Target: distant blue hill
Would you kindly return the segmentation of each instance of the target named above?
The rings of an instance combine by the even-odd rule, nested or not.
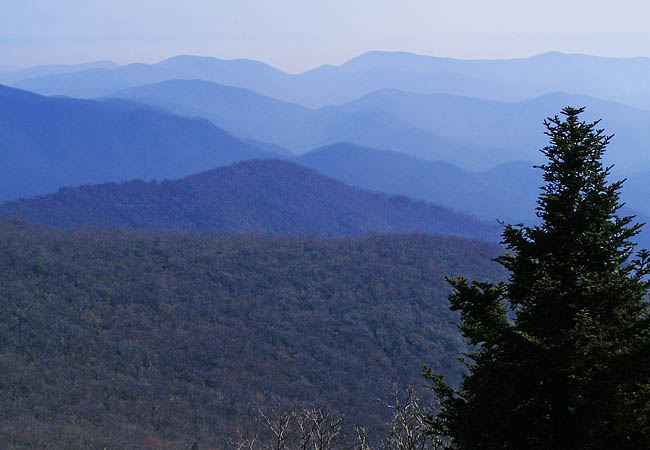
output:
[[[427,161],[390,151],[377,150],[348,143],[336,143],[298,156],[295,160],[298,164],[315,169],[321,173],[349,184],[373,191],[402,195],[439,204],[446,207],[467,212],[493,222],[498,219],[510,222],[528,221],[533,220],[537,188],[541,183],[541,174],[533,169],[531,163],[520,162],[504,165],[487,172],[470,172],[443,161]]]
[[[554,93],[519,102],[501,102],[444,94],[418,94],[388,89],[377,91],[342,105],[311,109],[267,97],[250,90],[198,80],[174,80],[119,91],[115,96],[140,101],[182,114],[207,118],[217,125],[240,136],[274,144],[299,153],[338,142],[349,142],[369,147],[387,149],[430,160],[445,160],[466,169],[481,170],[514,160],[540,161],[539,151],[547,142],[542,122],[547,117],[558,113],[566,106],[586,106],[585,120],[603,119],[602,126],[617,135],[607,155],[608,161],[616,164],[616,170],[625,173],[650,168],[650,112],[595,98],[562,93]]]
[[[444,93],[491,100],[516,101],[558,91],[607,99],[650,110],[650,58],[608,58],[575,54],[548,53],[527,58],[499,60],[469,60],[433,57],[400,52],[386,52],[372,51],[354,58],[339,66],[322,66],[297,75],[288,74],[261,62],[242,59],[231,60],[185,55],[168,59],[155,64],[134,64],[118,67],[94,67],[74,73],[25,73],[4,82],[17,87],[48,95],[64,95],[89,98],[104,96],[121,89],[173,79],[200,79],[228,85],[252,89],[264,95],[310,107],[342,104],[380,89],[395,89],[417,93]]]
[[[106,68],[91,68],[65,73],[28,77],[12,81],[12,86],[46,95],[64,95],[79,98],[92,98],[105,96],[119,90],[135,86],[176,79],[203,79],[229,85],[245,86],[253,89],[260,90],[269,85],[276,86],[280,89],[290,89],[288,82],[292,76],[257,61],[239,59],[231,60],[190,56],[179,56],[154,64],[135,63],[123,66]]]
[[[352,72],[395,69],[430,74],[446,72],[469,76],[488,81],[529,87],[538,93],[534,96],[555,91],[560,91],[597,97],[630,104],[632,106],[648,108],[650,104],[638,97],[640,93],[650,93],[650,58],[620,58],[604,57],[581,54],[566,54],[558,52],[550,52],[526,58],[487,60],[475,60],[433,57],[403,52],[370,51],[352,59],[340,66],[340,70]]]
[[[238,140],[206,120],[180,117],[157,108],[123,100],[95,101],[45,97],[28,92],[0,86],[0,141],[2,145],[0,156],[0,201],[47,193],[65,186],[139,178],[148,180],[153,179],[176,178],[245,159],[267,157],[270,153]]]
[[[540,160],[541,156],[538,150],[547,144],[542,123],[545,118],[557,114],[566,106],[587,107],[582,119],[589,121],[602,119],[601,125],[607,132],[617,134],[612,142],[606,157],[608,161],[617,165],[617,170],[625,172],[636,171],[641,167],[650,168],[650,111],[635,109],[622,104],[585,96],[558,92],[519,102],[502,102],[481,100],[441,94],[415,94],[392,90],[382,90],[332,110],[339,112],[378,110],[388,111],[399,119],[415,128],[426,130],[448,140],[467,146],[472,145],[476,148],[489,146],[497,150],[493,154],[495,164],[506,162],[510,160]]]
[[[360,107],[355,103],[334,107],[327,107],[314,110],[261,95],[251,90],[222,85],[200,80],[172,80],[155,84],[132,88],[114,93],[115,98],[124,98],[149,104],[192,117],[197,116],[205,117],[217,125],[239,136],[274,144],[297,153],[302,153],[321,146],[343,141],[351,142],[372,147],[388,148],[423,158],[448,160],[472,167],[482,167],[496,162],[486,145],[458,143],[454,141],[458,137],[444,138],[429,130],[414,125],[409,118],[405,119],[399,115],[400,111],[392,110],[392,105]],[[512,159],[512,154],[500,158],[504,161]]]
[[[377,150],[346,143],[339,143],[318,149],[300,156],[294,160],[300,164],[314,169],[328,176],[351,185],[374,191],[402,195],[434,203],[457,210],[471,213],[493,223],[498,219],[507,223],[525,223],[529,225],[539,222],[536,216],[537,199],[543,184],[542,171],[534,168],[531,162],[516,161],[500,165],[483,172],[471,172],[442,161],[426,161],[393,152]],[[650,173],[638,175],[647,182],[644,186],[634,177],[623,184],[622,200],[632,208],[625,207],[619,212],[623,215],[635,215],[637,222],[650,223],[650,212],[648,206],[648,183]],[[650,228],[645,227],[635,241],[650,249]],[[645,200],[640,196],[640,192],[646,192]],[[616,180],[617,176],[612,176],[610,181]]]
[[[18,218],[34,223],[66,228],[84,226],[111,228],[213,230],[224,232],[245,232],[287,234],[357,235],[372,232],[422,232],[432,234],[448,234],[476,238],[487,241],[497,241],[500,228],[496,223],[488,223],[471,216],[429,203],[354,188],[296,164],[277,160],[244,162],[204,172],[178,180],[158,182],[132,181],[61,189],[55,194],[0,204],[0,216]]]
[[[4,73],[11,72],[18,70],[16,67],[7,65],[0,65],[0,73]]]
[[[79,72],[84,70],[95,69],[101,69],[110,70],[117,69],[120,65],[111,61],[96,61],[87,63],[70,65],[57,64],[36,66],[19,69],[8,67],[4,69],[0,65],[0,84],[9,84],[19,82],[26,79]]]

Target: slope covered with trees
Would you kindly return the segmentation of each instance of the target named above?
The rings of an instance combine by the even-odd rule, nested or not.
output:
[[[254,232],[258,233],[355,235],[370,232],[401,232],[414,231],[442,234],[453,234],[496,242],[499,231],[499,224],[483,222],[474,217],[442,207],[401,197],[391,197],[384,194],[375,194],[351,187],[289,162],[274,160],[252,160],[217,169],[174,181],[152,182],[132,181],[127,183],[86,186],[61,190],[56,194],[0,205],[0,215],[21,218],[30,222],[60,227],[91,226],[111,228],[176,229],[196,230],[208,229],[230,232]]]
[[[59,231],[0,221],[0,440],[7,449],[18,443],[23,447],[108,448],[147,448],[148,443],[159,442],[170,448],[188,448],[197,440],[202,448],[222,445],[239,430],[247,431],[255,409],[251,402],[266,406],[276,399],[285,407],[327,403],[335,414],[344,414],[373,433],[388,420],[386,408],[377,400],[389,398],[392,384],[420,384],[419,367],[425,362],[457,379],[459,367],[453,356],[464,348],[444,299],[450,291],[443,278],[460,272],[468,278],[499,280],[504,275],[490,259],[500,252],[497,246],[459,238],[421,235],[372,235],[355,238],[309,238],[230,236],[203,233],[81,230]]]

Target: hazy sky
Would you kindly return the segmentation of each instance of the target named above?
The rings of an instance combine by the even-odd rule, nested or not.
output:
[[[195,54],[229,58],[245,57],[262,60],[285,70],[296,72],[325,63],[338,64],[367,50],[401,50],[433,55],[469,58],[496,58],[526,56],[551,50],[586,53],[610,56],[650,56],[650,2],[646,0],[622,0],[618,2],[599,0],[445,0],[229,0],[0,0],[0,65],[22,66],[49,63],[72,63],[104,59],[125,63],[136,61],[153,62],[178,54]]]

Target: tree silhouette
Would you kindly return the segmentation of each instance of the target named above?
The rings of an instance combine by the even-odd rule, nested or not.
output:
[[[531,227],[506,225],[502,237],[508,251],[496,260],[510,272],[509,283],[468,282],[461,277],[450,281],[454,289],[450,297],[451,309],[460,312],[460,329],[475,350],[463,357],[468,370],[458,391],[447,385],[439,374],[425,368],[425,373],[440,401],[440,412],[429,421],[433,431],[451,439],[447,447],[457,449],[646,449],[650,438],[650,351],[648,281],[650,254],[644,249],[632,257],[634,246],[631,240],[638,232],[641,224],[633,224],[633,217],[618,217],[620,182],[607,183],[611,167],[602,166],[603,153],[611,138],[593,123],[580,122],[579,115],[585,110],[566,107],[561,115],[545,120],[545,127],[551,143],[541,151],[548,160],[542,167],[545,182],[538,200],[537,215],[542,223]]]

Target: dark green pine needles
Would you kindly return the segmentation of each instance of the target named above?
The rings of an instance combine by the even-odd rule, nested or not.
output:
[[[506,225],[502,236],[508,252],[496,260],[510,272],[509,282],[497,284],[467,281],[461,278],[450,281],[454,289],[450,299],[452,309],[460,312],[460,329],[475,349],[463,358],[468,370],[458,391],[443,383],[442,376],[424,369],[440,402],[440,411],[431,421],[432,431],[446,438],[448,449],[650,449],[650,351],[648,281],[650,254],[644,249],[634,257],[632,239],[642,225],[632,223],[634,217],[618,217],[620,182],[607,183],[610,167],[603,167],[601,160],[610,138],[593,124],[580,121],[579,116],[583,109],[565,108],[561,117],[548,118],[545,124],[551,143],[541,151],[548,160],[542,167],[545,182],[538,200],[537,214],[542,224],[531,227]]]

